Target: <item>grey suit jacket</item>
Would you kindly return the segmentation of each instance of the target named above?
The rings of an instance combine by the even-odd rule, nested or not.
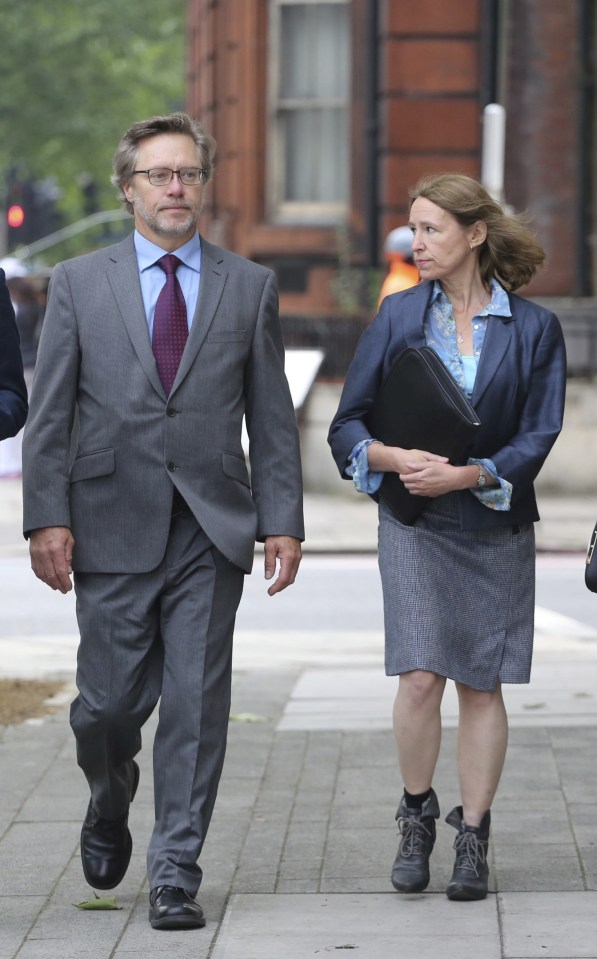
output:
[[[170,396],[166,397],[155,365],[141,293],[137,260],[132,236],[118,245],[59,264],[53,271],[23,445],[24,531],[55,525],[71,527],[75,541],[73,568],[82,572],[144,572],[157,567],[164,553],[169,530],[173,484],[179,489],[211,541],[232,562],[246,571],[251,570],[255,540],[271,535],[303,536],[301,468],[295,415],[283,367],[283,345],[278,318],[276,286],[271,271],[202,240],[202,272],[199,298],[189,337]],[[244,414],[250,441],[250,478],[240,440]]]

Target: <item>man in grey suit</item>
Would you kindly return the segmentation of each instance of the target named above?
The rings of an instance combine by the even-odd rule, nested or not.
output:
[[[154,751],[155,826],[148,850],[151,926],[160,929],[201,927],[206,920],[195,898],[203,875],[197,862],[211,817],[224,758],[230,701],[232,634],[245,574],[251,570],[256,539],[264,542],[265,574],[272,597],[293,582],[299,566],[303,534],[301,472],[295,416],[284,371],[275,282],[272,272],[207,242],[197,231],[204,186],[211,176],[215,143],[198,122],[181,112],[137,123],[124,135],[115,154],[113,182],[135,221],[135,235],[112,247],[59,264],[52,275],[24,444],[24,524],[35,574],[54,589],[67,593],[73,573],[80,638],[77,675],[78,695],[70,710],[78,757],[92,793],[80,838],[84,876],[96,889],[114,888],[124,877],[133,849],[127,814],[138,783],[139,769],[133,758],[141,747],[141,728],[161,697]],[[250,478],[240,440],[244,416],[250,441]]]

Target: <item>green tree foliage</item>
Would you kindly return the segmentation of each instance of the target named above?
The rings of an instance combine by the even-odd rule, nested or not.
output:
[[[83,215],[84,202],[80,190],[81,176],[90,175],[97,184],[99,209],[116,208],[115,193],[110,183],[111,159],[120,135],[136,120],[184,106],[185,52],[185,0],[50,0],[0,0],[0,20],[3,40],[0,61],[0,184],[4,183],[5,172],[13,165],[36,180],[55,179],[62,192],[61,206],[69,222]]]

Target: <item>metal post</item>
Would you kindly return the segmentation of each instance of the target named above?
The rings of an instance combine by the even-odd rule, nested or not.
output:
[[[493,103],[486,106],[483,112],[483,124],[481,181],[488,193],[499,203],[504,203],[504,172],[505,150],[505,128],[506,114],[503,106]]]

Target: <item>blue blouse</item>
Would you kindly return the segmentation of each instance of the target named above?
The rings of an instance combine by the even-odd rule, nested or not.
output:
[[[472,395],[479,360],[485,336],[489,316],[511,316],[508,295],[494,277],[492,281],[492,298],[487,307],[473,318],[472,328],[473,336],[473,356],[463,356],[458,348],[456,337],[456,325],[451,303],[438,281],[435,281],[429,305],[424,321],[424,329],[426,344],[435,350],[465,394],[470,399]],[[499,485],[486,488],[470,488],[469,492],[488,508],[504,511],[510,510],[513,485],[497,475],[497,470],[491,459],[468,458],[467,465],[480,464]],[[346,473],[352,477],[356,490],[370,494],[379,491],[384,474],[369,469],[367,449],[370,444],[378,441],[372,438],[359,442],[351,452]]]

